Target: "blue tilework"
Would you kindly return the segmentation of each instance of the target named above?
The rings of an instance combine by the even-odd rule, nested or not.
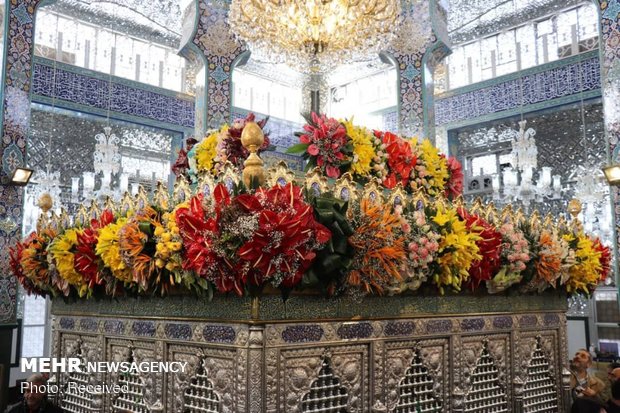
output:
[[[166,337],[174,339],[189,340],[192,336],[192,327],[188,324],[180,324],[170,323],[166,324],[164,329],[166,334]]]
[[[119,334],[123,334],[125,330],[125,325],[122,321],[118,320],[106,320],[104,323],[104,330],[106,333]]]
[[[297,325],[293,326],[289,326],[284,329],[281,335],[284,342],[290,343],[309,342],[313,342],[320,341],[324,333],[322,328],[317,325]]]
[[[450,332],[452,329],[452,320],[430,320],[427,324],[426,329],[428,333],[439,333]]]
[[[472,119],[478,117],[550,100],[601,88],[600,64],[598,56],[589,59],[564,66],[510,80],[491,86],[435,100],[435,120],[438,125]]]
[[[62,329],[69,330],[73,330],[75,327],[75,321],[73,318],[63,317],[59,320],[59,324]]]
[[[412,334],[415,330],[415,323],[412,321],[407,321],[403,322],[388,322],[384,329],[384,334],[387,336],[407,336]]]
[[[342,339],[352,339],[367,338],[371,336],[373,332],[372,324],[365,322],[349,324],[344,324],[339,327],[337,331],[338,336]]]
[[[513,320],[511,316],[501,316],[499,317],[495,317],[493,320],[493,327],[497,329],[511,329],[513,325]]]
[[[485,323],[484,319],[482,318],[474,318],[472,319],[465,319],[461,321],[461,327],[463,331],[479,331],[483,329],[484,329]]]
[[[206,341],[210,342],[233,343],[236,338],[236,334],[233,328],[228,326],[218,325],[206,325],[203,330],[203,336]]]
[[[84,318],[80,320],[80,329],[83,331],[96,331],[98,327],[98,322],[95,320],[91,318]]]
[[[133,323],[132,329],[133,333],[137,336],[148,337],[154,337],[156,329],[154,322],[144,321],[137,321]]]
[[[193,100],[189,100],[114,82],[110,85],[108,80],[56,68],[56,76],[54,80],[54,68],[40,63],[34,63],[32,93],[39,96],[58,99],[98,109],[107,110],[109,105],[110,111],[127,115],[131,115],[190,128],[194,126],[195,109]]]

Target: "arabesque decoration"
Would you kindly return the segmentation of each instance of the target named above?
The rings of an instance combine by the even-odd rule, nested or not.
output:
[[[188,155],[190,168],[176,168],[180,173],[171,196],[161,184],[150,201],[143,190],[134,199],[126,194],[118,205],[110,201],[80,208],[72,225],[65,215],[42,215],[37,231],[12,248],[11,269],[29,293],[58,296],[130,296],[146,294],[166,295],[175,289],[203,295],[232,292],[238,295],[259,295],[264,287],[279,288],[285,298],[295,289],[307,288],[322,291],[329,296],[383,294],[399,294],[408,291],[431,294],[469,290],[494,294],[510,290],[520,293],[537,293],[554,288],[570,294],[590,294],[610,273],[610,252],[600,241],[584,233],[579,221],[554,220],[534,213],[529,217],[506,206],[502,211],[478,201],[467,207],[458,195],[463,179],[458,162],[442,155],[429,142],[406,138],[386,132],[365,130],[348,121],[342,122],[313,113],[300,136],[299,150],[316,166],[308,172],[306,180],[291,173],[283,164],[267,171],[262,187],[255,178],[265,172],[253,170],[243,184],[242,167],[249,145],[254,157],[264,123],[256,124],[252,115],[203,138]],[[353,168],[362,157],[361,144],[369,152],[367,168]],[[337,135],[338,141],[328,146],[324,140]],[[254,139],[242,139],[250,129]]]

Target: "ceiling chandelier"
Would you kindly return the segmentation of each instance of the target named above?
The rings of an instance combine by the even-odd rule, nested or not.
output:
[[[387,49],[392,38],[400,12],[400,0],[232,0],[229,16],[229,23],[234,33],[242,40],[246,42],[257,58],[287,64],[305,73],[323,73],[339,64],[347,62],[365,60],[383,50]]]
[[[527,212],[532,201],[542,201],[546,199],[560,199],[562,190],[561,175],[552,175],[552,167],[542,167],[541,171],[537,173],[538,179],[534,183],[534,174],[537,170],[537,159],[538,151],[534,137],[536,131],[532,128],[526,129],[526,120],[519,121],[520,130],[512,142],[511,161],[511,167],[504,169],[501,178],[503,182],[503,195],[504,201],[512,200],[521,202]],[[493,184],[494,198],[499,201],[502,197],[500,190],[500,175],[493,175]]]

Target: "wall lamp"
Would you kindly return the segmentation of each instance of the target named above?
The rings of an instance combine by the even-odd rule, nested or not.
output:
[[[608,181],[609,185],[615,186],[619,186],[620,184],[620,164],[615,164],[613,165],[607,166],[602,169],[605,175],[606,180]]]
[[[14,170],[14,171],[11,177],[6,176],[2,178],[1,184],[7,186],[24,186],[28,184],[33,174],[34,170],[29,168],[19,167]]]

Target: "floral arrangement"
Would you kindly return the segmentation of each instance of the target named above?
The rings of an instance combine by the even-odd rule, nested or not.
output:
[[[255,115],[250,113],[243,119],[238,119],[234,121],[232,125],[222,125],[218,130],[212,131],[198,143],[192,143],[192,147],[187,154],[187,166],[189,166],[190,174],[194,175],[203,172],[216,173],[222,170],[223,166],[228,162],[234,166],[238,172],[242,169],[243,164],[249,153],[243,146],[241,142],[241,135],[246,124],[255,120]],[[265,141],[261,148],[259,148],[259,153],[270,148],[270,143],[268,133],[265,133]],[[268,117],[257,122],[258,125],[263,129],[268,121]],[[178,167],[173,169],[177,175],[183,174],[187,169]]]
[[[468,208],[460,200],[450,201],[446,194],[455,195],[462,186],[461,166],[440,154],[428,141],[406,140],[388,132],[372,131],[315,114],[304,132],[306,152],[327,175],[334,177],[346,172],[368,182],[363,192],[352,189],[345,199],[338,185],[350,178],[339,179],[334,188],[295,184],[291,176],[268,180],[272,186],[249,189],[215,176],[207,192],[204,187],[180,190],[186,180],[179,180],[172,196],[160,191],[150,202],[145,197],[128,206],[107,205],[102,213],[90,212],[94,219],[72,225],[62,221],[43,226],[10,249],[10,269],[29,294],[87,297],[105,295],[167,294],[180,289],[211,297],[215,293],[258,294],[267,286],[280,289],[285,298],[294,289],[311,288],[329,295],[401,294],[407,291],[448,292],[472,291],[533,293],[551,289],[588,294],[610,274],[610,249],[586,234],[577,224],[542,222],[535,213],[528,219],[508,208],[502,211],[476,204]],[[226,162],[241,164],[241,151],[232,148],[232,141],[220,146],[222,139],[239,139],[241,124],[219,131],[214,147],[209,137],[196,147],[194,158],[204,170],[216,174],[220,150],[226,152]],[[376,179],[395,190],[377,193]],[[330,147],[327,137],[336,138]]]
[[[355,181],[363,183],[377,177],[386,189],[392,189],[400,184],[405,190],[411,193],[422,191],[429,196],[445,195],[450,198],[455,198],[462,193],[464,179],[461,166],[456,158],[446,156],[440,153],[429,140],[407,139],[391,132],[371,131],[366,128],[355,125],[352,120],[338,120],[322,115],[312,113],[308,118],[303,132],[298,133],[300,143],[290,148],[288,152],[301,154],[303,158],[308,160],[307,170],[318,167],[323,174],[331,178],[337,178],[347,172],[351,173]]]

